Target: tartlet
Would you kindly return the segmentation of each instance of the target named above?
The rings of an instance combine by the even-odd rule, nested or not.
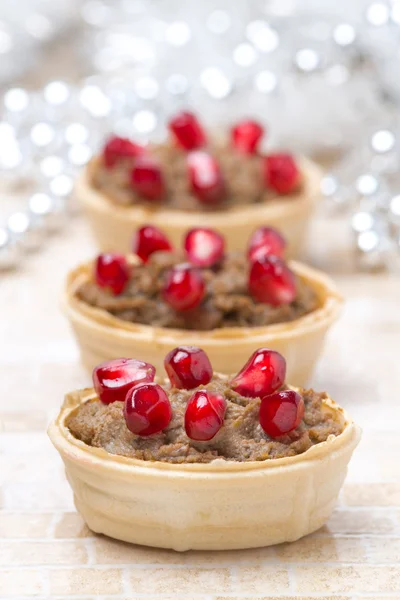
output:
[[[150,361],[158,368],[162,367],[163,357],[172,348],[183,344],[199,346],[205,349],[218,372],[227,373],[240,368],[245,357],[261,345],[265,345],[282,353],[288,358],[288,379],[295,385],[305,385],[321,352],[326,332],[337,317],[343,301],[333,282],[323,273],[297,262],[290,262],[289,266],[297,278],[313,294],[314,306],[310,312],[296,314],[294,320],[259,326],[231,326],[217,327],[204,331],[194,329],[199,318],[189,310],[190,328],[180,326],[159,326],[153,318],[146,324],[124,320],[101,307],[90,304],[79,296],[82,288],[93,281],[94,263],[90,262],[79,266],[69,274],[63,300],[63,306],[79,344],[83,363],[90,369],[102,361],[123,356],[140,356]],[[141,269],[149,269],[136,255],[129,255],[127,259],[129,266],[142,265]]]
[[[145,199],[138,193],[132,194],[132,203],[114,201],[110,189],[96,184],[96,173],[103,168],[107,177],[115,165],[104,167],[104,153],[94,157],[76,182],[76,195],[83,205],[99,248],[104,251],[129,252],[132,233],[135,229],[149,223],[164,229],[175,245],[181,244],[187,229],[195,225],[216,228],[224,235],[229,250],[242,250],[252,231],[262,222],[280,230],[288,239],[288,256],[297,256],[303,242],[312,210],[320,195],[320,168],[308,159],[300,158],[294,159],[288,154],[272,155],[296,161],[298,176],[297,185],[266,189],[255,202],[241,203],[240,198],[242,189],[254,185],[255,176],[259,177],[250,161],[258,156],[257,146],[248,151],[233,149],[236,154],[236,162],[222,170],[228,187],[231,179],[250,165],[246,184],[239,182],[234,190],[228,189],[225,202],[182,202],[182,207],[158,198]],[[234,136],[228,144],[220,142],[209,147],[194,144],[188,148],[179,149],[179,140],[146,148],[148,153],[164,160],[164,168],[169,168],[168,152],[180,152],[184,157],[195,153],[204,154],[207,147],[207,156],[227,152]],[[183,182],[174,183],[178,178],[173,172],[169,174],[169,186],[164,195],[168,199],[171,189],[181,189]],[[182,192],[192,201],[195,195],[191,190]],[[235,194],[233,202],[230,197],[231,192]],[[135,155],[132,160],[143,160]],[[118,185],[121,178],[120,172],[117,177]]]
[[[218,456],[207,463],[195,462],[170,463],[163,460],[146,460],[119,455],[91,445],[74,436],[69,426],[80,410],[85,410],[87,403],[100,402],[94,389],[88,389],[67,394],[59,416],[49,427],[49,435],[65,464],[67,477],[73,489],[76,507],[92,530],[128,542],[183,551],[191,549],[206,550],[223,550],[263,546],[296,540],[320,528],[330,516],[347,470],[347,465],[360,436],[360,430],[340,406],[325,394],[320,394],[320,418],[330,420],[334,432],[300,453],[283,457],[238,461]],[[288,392],[300,398],[304,391],[287,385],[286,391],[248,400],[256,406],[270,403],[271,398]],[[120,399],[127,405],[135,394],[159,384],[137,383]],[[222,421],[214,438],[200,446],[202,453],[223,431],[224,425]],[[304,406],[303,413],[298,415],[295,427],[303,427]],[[293,423],[286,435],[296,439],[296,430]],[[210,383],[191,390],[197,395],[196,389],[207,393]],[[131,435],[132,444],[140,443],[140,435]],[[185,414],[185,426],[190,445],[196,443],[191,440]],[[214,374],[217,379],[232,383],[226,376]],[[164,389],[175,394],[181,391],[164,385]],[[119,436],[120,429],[111,427],[112,435]],[[260,409],[260,426],[265,431]],[[185,409],[188,414],[190,399]]]

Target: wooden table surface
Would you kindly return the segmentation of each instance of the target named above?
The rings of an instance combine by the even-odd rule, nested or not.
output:
[[[363,427],[363,437],[351,463],[347,480],[334,515],[322,530],[296,543],[263,549],[219,553],[191,552],[183,554],[127,545],[91,534],[75,510],[59,457],[46,436],[46,423],[56,414],[65,392],[90,384],[89,376],[80,365],[78,351],[59,306],[60,289],[67,270],[95,252],[83,220],[76,218],[68,223],[61,234],[48,241],[45,248],[25,261],[19,272],[0,276],[0,382],[0,598],[103,599],[125,600],[139,598],[216,600],[221,598],[314,597],[400,598],[400,282],[395,276],[358,274],[352,270],[349,255],[339,247],[343,240],[344,225],[332,236],[330,220],[315,222],[311,238],[314,243],[313,262],[326,268],[333,273],[347,300],[341,319],[333,329],[312,383],[315,389],[328,391]]]

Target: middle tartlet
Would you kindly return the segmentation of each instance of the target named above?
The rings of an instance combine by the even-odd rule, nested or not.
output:
[[[224,253],[224,239],[216,231],[198,228],[188,232],[184,250],[174,251],[162,232],[152,227],[144,227],[137,232],[134,242],[135,255],[101,254],[96,261],[81,265],[69,274],[64,300],[65,309],[79,343],[84,364],[91,369],[99,362],[121,356],[139,355],[161,369],[165,353],[179,345],[200,346],[207,352],[217,371],[227,373],[238,370],[248,355],[263,344],[286,355],[288,364],[288,378],[296,385],[304,385],[309,378],[321,351],[325,334],[337,316],[341,305],[341,296],[331,280],[322,273],[300,263],[292,262],[286,264],[282,257],[285,242],[277,232],[269,228],[261,228],[252,235],[247,253]]]

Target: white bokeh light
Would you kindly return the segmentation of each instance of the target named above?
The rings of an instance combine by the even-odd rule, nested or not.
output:
[[[251,44],[245,43],[241,43],[234,49],[233,54],[233,58],[236,64],[243,67],[248,67],[254,64],[257,59],[257,54],[255,50]]]
[[[279,34],[265,22],[260,20],[256,20],[249,23],[246,28],[246,36],[254,45],[259,51],[266,53],[273,52],[279,45]]]
[[[222,71],[216,67],[207,67],[201,72],[200,76],[200,80],[202,85],[207,91],[209,95],[217,99],[221,99],[229,95],[232,89],[232,84]]]
[[[371,139],[371,145],[374,150],[379,153],[384,153],[388,152],[394,148],[395,142],[395,136],[391,131],[387,130],[381,130],[374,133]]]
[[[70,97],[70,90],[68,86],[65,82],[61,81],[52,81],[46,85],[43,92],[46,102],[52,105],[57,106],[64,104]]]
[[[270,93],[276,89],[277,85],[277,77],[273,72],[268,70],[264,70],[259,72],[254,79],[254,83],[257,90],[261,92],[266,94]]]
[[[12,88],[7,91],[4,96],[4,107],[11,112],[20,112],[25,111],[29,104],[29,94],[24,89],[20,88]]]
[[[297,51],[295,55],[295,62],[299,69],[306,72],[310,72],[316,69],[319,65],[320,60],[318,55],[316,51],[310,48],[304,48]]]
[[[174,46],[179,47],[183,46],[187,44],[191,38],[191,30],[189,26],[186,22],[182,21],[175,21],[168,26],[165,32],[165,39],[167,43]]]
[[[157,120],[156,115],[152,112],[148,110],[141,110],[136,113],[132,119],[132,123],[134,128],[138,133],[145,134],[151,133],[155,129],[157,124]]]

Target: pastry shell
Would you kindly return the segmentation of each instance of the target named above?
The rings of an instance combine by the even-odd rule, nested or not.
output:
[[[320,195],[321,172],[316,164],[302,157],[299,161],[303,174],[303,190],[294,196],[280,196],[272,200],[251,205],[210,212],[190,212],[160,207],[150,208],[143,205],[131,206],[122,206],[113,202],[104,194],[93,188],[90,182],[90,173],[93,163],[89,164],[78,179],[75,188],[77,198],[83,205],[98,246],[103,251],[116,251],[127,253],[131,251],[133,233],[137,228],[150,223],[162,229],[176,246],[180,248],[188,230],[193,227],[211,227],[217,229],[224,235],[228,250],[244,250],[253,231],[261,225],[269,225],[279,230],[285,237],[288,243],[287,256],[297,256],[305,236],[308,222],[315,204]]]
[[[261,347],[266,347],[279,351],[287,359],[287,380],[298,386],[306,385],[322,350],[324,339],[328,329],[338,316],[342,303],[342,299],[332,280],[322,273],[301,263],[290,262],[290,267],[315,290],[319,301],[319,306],[316,310],[293,321],[260,327],[243,327],[221,328],[208,331],[197,331],[167,328],[131,323],[115,317],[106,311],[89,305],[77,297],[76,290],[91,276],[92,264],[87,262],[70,272],[63,298],[63,307],[72,327],[80,348],[83,364],[89,369],[106,360],[122,357],[138,357],[154,365],[159,373],[163,372],[163,363],[165,355],[172,349],[181,345],[190,345],[202,347],[207,353],[215,370],[226,374],[239,371],[254,351]],[[137,258],[131,255],[130,260],[134,262]]]
[[[331,398],[324,401],[324,410],[330,411],[343,425],[342,433],[312,447],[300,455],[257,462],[228,462],[220,459],[208,464],[171,464],[159,461],[151,462],[109,454],[103,449],[91,447],[73,436],[66,425],[66,420],[72,411],[82,403],[95,397],[94,390],[88,389],[67,394],[59,416],[49,427],[49,436],[64,461],[67,477],[73,490],[76,507],[92,531],[128,542],[182,551],[191,550],[225,550],[263,546],[296,540],[320,528],[329,518],[346,475],[348,463],[360,437],[360,429]]]

